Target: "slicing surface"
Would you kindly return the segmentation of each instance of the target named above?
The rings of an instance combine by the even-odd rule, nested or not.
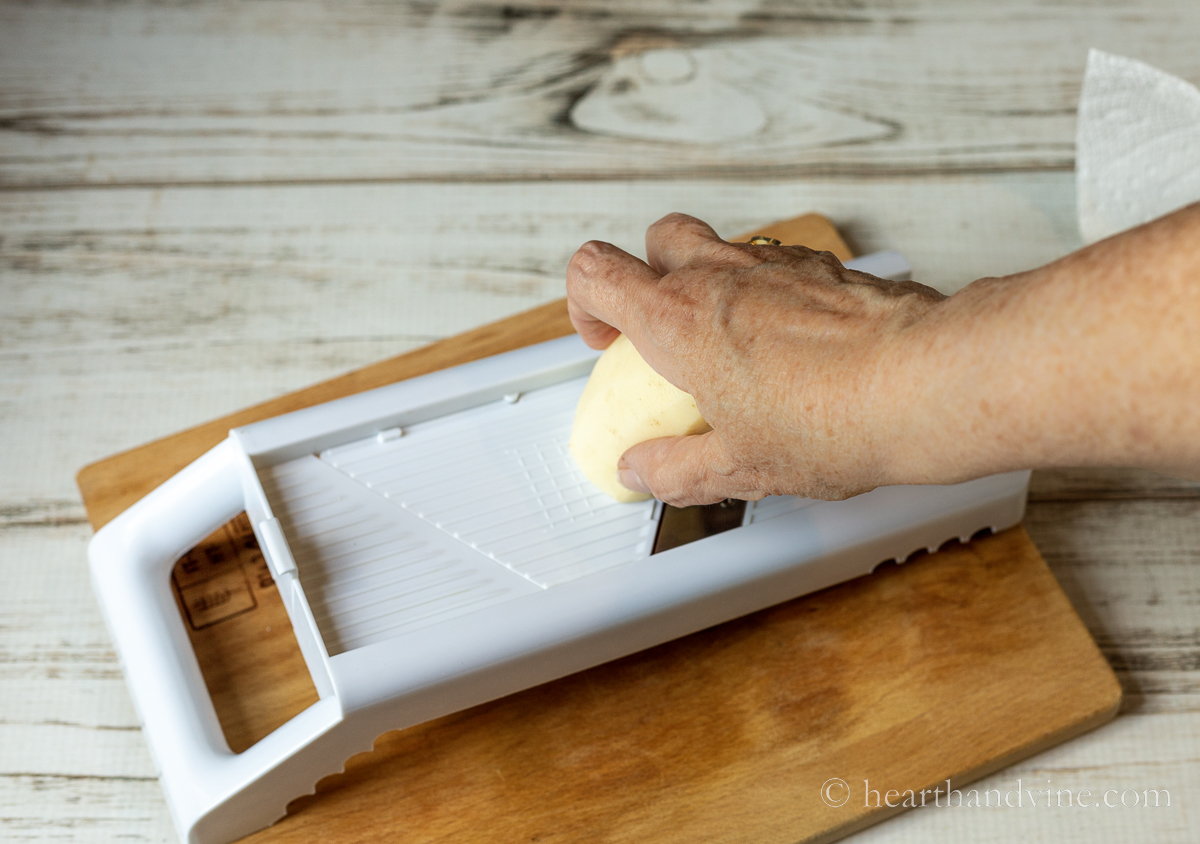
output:
[[[516,402],[498,401],[410,427],[399,438],[369,438],[322,452],[320,459],[374,492],[487,557],[545,588],[649,556],[654,538],[656,501],[618,504],[591,484],[576,466],[567,448],[575,408],[587,377],[580,377],[524,394]]]
[[[263,487],[286,536],[308,601],[330,656],[540,589],[535,584],[485,559],[382,498],[362,488],[312,455],[260,470]]]
[[[575,464],[567,448],[577,399],[587,379],[581,377],[530,392],[513,401],[497,401],[414,425],[401,432],[386,432],[260,470],[264,489],[291,547],[308,600],[331,654],[367,645],[412,629],[650,556],[657,526],[657,502],[617,503],[589,482]],[[751,505],[745,524],[764,521],[817,502],[781,496]]]
[[[526,393],[515,402],[499,401],[411,426],[398,437],[371,437],[260,470],[263,487],[288,540],[305,591],[330,654],[342,652],[495,603],[649,557],[656,529],[656,501],[619,505],[586,480],[566,450],[575,406],[585,377]]]

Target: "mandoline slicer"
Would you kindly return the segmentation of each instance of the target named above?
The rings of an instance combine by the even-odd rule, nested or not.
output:
[[[881,562],[1017,523],[1023,515],[1028,472],[1008,473],[948,487],[890,487],[835,503],[780,497],[723,506],[715,519],[676,518],[698,509],[674,510],[654,501],[618,505],[585,480],[566,451],[575,405],[598,354],[572,335],[234,429],[228,438],[98,532],[88,548],[92,575],[180,837],[194,844],[224,844],[272,823],[299,797],[380,735],[520,690],[870,572]],[[245,509],[284,601],[320,701],[239,755],[229,750],[169,586],[170,569],[189,548]],[[908,265],[893,251],[850,263],[881,276],[905,276]]]

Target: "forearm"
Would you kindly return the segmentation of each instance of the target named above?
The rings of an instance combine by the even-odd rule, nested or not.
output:
[[[573,320],[587,340],[599,348],[620,329],[659,375],[691,396],[712,432],[639,442],[620,457],[621,484],[678,506],[774,494],[840,499],[885,484],[952,483],[1007,470],[1061,466],[1143,466],[1200,479],[1200,209],[1197,205],[1024,274],[977,281],[948,299],[918,284],[889,282],[847,270],[833,256],[798,248],[728,244],[700,220],[672,214],[647,232],[648,264],[608,244],[588,243],[573,258],[567,273]]]
[[[1095,245],[1037,270],[1005,278],[979,280],[934,308],[899,341],[905,359],[891,381],[911,398],[910,425],[892,453],[890,473],[894,480],[946,482],[1009,469],[1099,465],[1138,465],[1190,477],[1200,477],[1200,204]]]

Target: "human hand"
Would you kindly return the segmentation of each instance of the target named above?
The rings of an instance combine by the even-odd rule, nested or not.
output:
[[[845,269],[835,256],[802,248],[725,243],[705,222],[675,213],[650,226],[646,238],[648,264],[602,241],[586,243],[572,258],[567,271],[568,306],[573,324],[590,347],[603,349],[620,333],[626,334],[650,366],[693,398],[712,431],[699,435],[651,440],[627,450],[620,464],[621,484],[677,506],[710,503],[726,498],[757,499],[772,493],[838,500],[895,481],[890,472],[893,456],[906,448],[907,403],[915,399],[907,368],[896,364],[910,357],[915,326],[946,297],[931,288],[911,282],[893,282]]]

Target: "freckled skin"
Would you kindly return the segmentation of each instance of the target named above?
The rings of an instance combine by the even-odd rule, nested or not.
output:
[[[950,298],[915,282],[892,282],[846,270],[834,256],[798,247],[727,244],[700,220],[676,214],[659,221],[647,233],[648,264],[606,243],[585,243],[567,266],[568,305],[573,323],[588,345],[603,349],[622,331],[652,368],[693,398],[712,429],[709,433],[649,440],[624,452],[620,483],[678,505],[783,494],[840,499],[886,484],[956,482],[1000,471],[1057,466],[1136,465],[1200,479],[1200,257],[1200,203],[1026,273],[977,280]]]

